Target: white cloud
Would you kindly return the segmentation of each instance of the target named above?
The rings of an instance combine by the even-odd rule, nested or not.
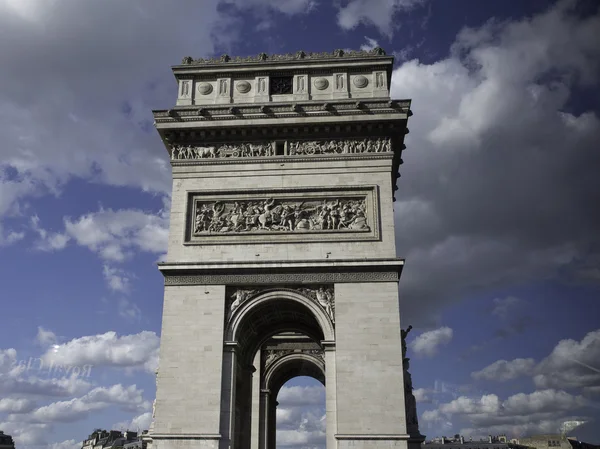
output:
[[[61,442],[53,443],[49,444],[47,448],[48,449],[80,449],[82,445],[82,441],[77,441],[72,439],[70,440],[66,440]]]
[[[10,422],[0,422],[0,427],[4,432],[4,433],[12,436],[15,443],[15,447],[23,447],[27,448],[45,444],[45,439],[50,431],[52,430],[52,426],[48,424],[17,422]]]
[[[21,399],[25,395],[40,397],[63,397],[82,394],[90,389],[91,384],[77,375],[64,376],[64,372],[58,370],[59,367],[43,364],[41,359],[32,358],[19,360],[15,349],[10,348],[6,350],[0,350],[0,394],[6,398],[13,396],[17,399]],[[53,376],[49,378],[42,378],[45,376]]]
[[[594,112],[572,111],[573,90],[589,86],[600,78],[600,49],[595,42],[600,29],[600,15],[579,16],[574,10],[575,1],[562,1],[543,13],[524,19],[486,25],[460,33],[448,57],[432,64],[424,64],[416,60],[408,61],[393,72],[391,90],[393,98],[411,98],[413,115],[408,124],[410,129],[395,206],[397,250],[411,262],[406,266],[400,288],[405,301],[404,312],[417,327],[438,325],[439,316],[430,313],[446,304],[487,289],[530,280],[540,280],[556,277],[574,261],[592,257],[600,220],[595,193],[600,189],[594,168],[600,164],[597,143],[600,139],[600,121]],[[536,214],[530,213],[534,203]]]
[[[428,389],[422,388],[418,388],[413,390],[413,394],[414,396],[416,401],[424,403],[431,402],[431,399],[429,395],[430,391]]]
[[[40,326],[38,326],[38,332],[36,338],[37,343],[43,346],[48,346],[57,343],[58,339],[55,333]]]
[[[449,343],[453,336],[453,330],[448,327],[441,327],[441,328],[422,333],[411,342],[410,346],[417,355],[427,356],[431,356],[435,355],[440,347]]]
[[[11,413],[26,413],[30,411],[35,407],[35,403],[28,399],[22,399],[4,398],[0,400],[0,412]]]
[[[360,49],[364,51],[370,51],[379,46],[378,42],[375,39],[365,36],[365,38],[367,42],[366,43],[361,45]]]
[[[112,426],[113,429],[120,429],[136,431],[139,429],[140,432],[148,429],[151,423],[152,419],[152,412],[146,412],[135,417],[130,421],[126,421],[120,422]]]
[[[125,388],[121,383],[110,387],[97,387],[90,391],[84,396],[65,401],[55,402],[36,409],[28,415],[26,419],[32,422],[48,423],[57,422],[71,422],[80,420],[86,418],[90,412],[101,410],[113,405],[117,405],[124,410],[131,411],[145,411],[150,407],[150,403],[142,398],[142,390],[138,390],[135,384]]]
[[[348,30],[354,28],[361,23],[369,25],[375,26],[381,34],[391,37],[393,33],[393,25],[394,17],[398,12],[410,10],[425,3],[427,0],[350,0],[346,5],[340,7],[337,18],[339,26],[343,29]]]
[[[5,234],[2,226],[0,224],[0,246],[8,246],[21,240],[25,237],[25,232],[8,231],[8,234]]]
[[[431,423],[447,422],[457,417],[461,417],[469,423],[468,430],[463,429],[461,433],[473,435],[482,434],[487,436],[486,430],[492,433],[506,433],[517,436],[527,432],[539,432],[552,431],[557,432],[561,423],[576,416],[590,404],[584,397],[572,395],[564,391],[549,389],[534,392],[530,394],[519,393],[508,397],[505,401],[501,401],[497,395],[491,394],[484,395],[478,398],[462,396],[448,403],[440,404],[437,409],[424,412],[422,416],[423,421]]]
[[[72,178],[77,178],[117,186],[126,186],[168,195],[170,188],[170,168],[163,145],[152,131],[152,108],[169,107],[174,104],[170,66],[188,51],[204,56],[213,51],[215,42],[227,46],[237,34],[227,13],[218,8],[219,0],[205,0],[199,9],[195,2],[187,0],[178,9],[166,4],[143,5],[112,2],[101,6],[80,1],[5,0],[0,3],[0,66],[4,67],[0,114],[0,127],[4,140],[0,153],[0,217],[23,206],[27,198],[59,194]],[[155,30],[163,28],[197,30],[193,33],[175,33],[172,39],[163,40]],[[7,44],[11,38],[20,43],[19,51]],[[294,0],[285,2],[288,11],[294,11]],[[85,28],[72,27],[71,23],[89,23]],[[9,178],[3,173],[9,169],[17,173]],[[95,50],[92,55],[89,50],[92,44]],[[46,67],[43,71],[35,70],[40,66]],[[139,61],[131,65],[132,58]]]
[[[289,407],[304,406],[325,404],[325,388],[322,386],[293,386],[291,387],[283,386],[278,395],[278,402],[284,407]]]
[[[306,14],[312,11],[317,6],[318,2],[314,0],[224,0],[224,3],[235,4],[238,8],[249,9],[253,9],[257,12],[260,13],[270,9],[287,15]]]
[[[77,338],[50,350],[42,357],[45,361],[64,365],[81,366],[88,364],[95,366],[109,366],[127,368],[143,369],[149,372],[154,373],[158,365],[159,338],[154,332],[144,331],[137,334],[119,336],[114,332]]]
[[[310,410],[301,413],[299,418],[295,422],[295,427],[286,427],[280,428],[279,423],[279,414],[278,417],[278,428],[276,432],[277,444],[286,447],[311,448],[320,447],[324,447],[326,435],[325,432],[326,419],[325,414]]]
[[[580,342],[570,339],[560,340],[549,356],[542,360],[535,369],[534,383],[539,388],[574,388],[600,385],[600,329],[588,333]]]
[[[32,228],[39,236],[39,240],[35,244],[36,249],[43,251],[48,251],[61,250],[65,248],[70,239],[68,235],[57,233],[51,233],[41,227],[39,217],[36,215],[31,217],[31,224]]]
[[[103,269],[103,274],[106,281],[110,290],[123,293],[128,293],[130,289],[130,279],[131,275],[127,273],[123,270],[119,268],[112,267],[107,264],[104,264]]]
[[[535,360],[531,358],[524,359],[522,358],[518,358],[511,361],[503,360],[499,360],[480,370],[471,374],[472,377],[477,380],[483,380],[506,381],[514,379],[518,377],[531,374],[535,365]]]
[[[100,209],[100,211],[82,216],[78,220],[65,219],[65,230],[79,245],[84,246],[97,253],[103,259],[112,261],[121,262],[133,255],[134,250],[155,253],[166,253],[168,234],[168,214],[163,210],[157,215],[137,210],[122,210],[114,211],[110,209]]]

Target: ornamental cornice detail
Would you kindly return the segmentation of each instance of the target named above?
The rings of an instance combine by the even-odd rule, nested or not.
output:
[[[379,110],[381,109],[400,110],[400,112],[406,112],[410,106],[410,100],[393,100],[362,99],[352,102],[337,102],[333,101],[327,102],[308,103],[300,102],[273,103],[264,105],[246,104],[236,104],[235,106],[240,114],[276,113],[278,112],[282,113],[289,112],[293,107],[296,112],[307,111],[321,111],[325,110],[334,111],[350,111],[360,109],[362,113],[367,109]],[[209,105],[197,105],[194,107],[183,107],[175,109],[165,110],[155,110],[153,113],[155,118],[166,118],[194,116],[198,116],[200,112],[212,115],[229,115],[231,111],[231,104],[223,105]],[[360,104],[360,108],[356,107]]]
[[[308,278],[315,282],[334,283],[377,282],[398,282],[399,276],[397,270],[390,270],[386,271],[364,271],[330,272],[317,271],[305,273],[278,273],[273,271],[257,274],[240,274],[236,273],[216,274],[200,274],[168,275],[164,277],[164,282],[165,286],[197,285],[220,285],[233,284],[258,285],[266,283],[277,284],[299,283],[304,281]]]
[[[243,63],[259,63],[289,61],[317,60],[346,59],[385,56],[386,52],[380,47],[376,47],[371,50],[353,50],[347,51],[339,49],[329,52],[309,52],[299,51],[295,53],[279,54],[272,54],[260,53],[255,56],[239,57],[241,56],[232,57],[226,54],[219,57],[211,58],[199,58],[195,59],[188,55],[182,59],[182,65],[217,65]]]

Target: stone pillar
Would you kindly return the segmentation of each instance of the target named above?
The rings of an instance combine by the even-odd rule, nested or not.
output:
[[[269,424],[270,422],[270,409],[271,403],[270,394],[270,390],[266,389],[262,389],[260,392],[260,426],[259,445],[259,449],[267,449],[270,436],[269,434],[270,430]]]
[[[337,449],[337,443],[335,436],[337,433],[337,416],[336,377],[335,342],[329,341],[323,341],[325,365],[325,379],[326,401],[325,407],[326,411],[326,449]]]
[[[255,368],[259,367],[253,375],[252,382],[252,400],[251,423],[251,449],[259,449],[260,437],[259,437],[261,426],[261,396],[260,383],[262,374],[261,359],[261,351],[258,350],[253,363]]]
[[[160,368],[157,378],[156,407],[152,432],[148,435],[156,449],[171,449],[176,443],[179,449],[187,449],[195,446],[198,440],[203,440],[204,447],[215,449],[219,446],[221,413],[219,406],[221,398],[223,359],[224,305],[225,289],[223,285],[195,285],[191,286],[166,286],[163,312],[162,335],[160,353]],[[202,301],[198,301],[199,292],[202,292]]]
[[[237,364],[237,343],[226,342],[223,353],[223,366],[222,377],[221,400],[221,412],[220,431],[221,439],[219,449],[235,449],[235,443],[236,400]]]
[[[398,295],[397,282],[357,283],[335,284],[336,341],[335,356],[337,403],[337,449],[368,449],[376,447],[407,449],[409,436],[407,432],[406,422]]]

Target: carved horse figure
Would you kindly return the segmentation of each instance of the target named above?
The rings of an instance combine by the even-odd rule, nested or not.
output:
[[[217,157],[217,153],[216,149],[213,145],[212,147],[196,147],[195,149],[196,157],[199,158],[215,158]]]

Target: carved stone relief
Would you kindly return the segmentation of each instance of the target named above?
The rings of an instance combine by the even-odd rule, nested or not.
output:
[[[368,80],[365,76],[361,75],[354,77],[353,84],[358,88],[363,88],[367,86],[368,84]]]
[[[331,286],[322,286],[287,288],[285,290],[297,292],[311,300],[320,306],[325,312],[333,324],[335,323],[335,303],[334,288]],[[240,306],[248,301],[250,301],[260,294],[273,289],[272,287],[251,289],[246,287],[237,287],[232,289],[228,289],[227,297],[228,321]]]
[[[236,83],[236,90],[241,93],[246,93],[250,91],[251,89],[251,84],[247,81],[243,80],[245,81],[240,81]]]
[[[234,145],[228,144],[220,144],[212,146],[177,146],[173,147],[171,155],[171,160],[187,160],[192,159],[215,158],[240,157],[253,157],[274,156],[273,146],[271,142],[262,142],[260,143],[242,143]]]
[[[198,236],[215,233],[222,234],[231,234],[270,231],[286,233],[318,231],[337,232],[370,231],[371,227],[367,220],[365,195],[355,197],[312,199],[305,200],[299,199],[276,199],[272,198],[248,200],[196,201],[195,206],[192,234]]]
[[[320,90],[324,90],[328,87],[329,83],[327,79],[325,78],[319,77],[321,78],[316,78],[314,81],[314,85],[316,89]]]
[[[391,142],[389,138],[380,138],[374,139],[366,138],[361,140],[356,139],[323,141],[298,141],[289,143],[289,155],[335,154],[368,153],[391,152]]]
[[[275,362],[285,356],[294,353],[301,353],[310,355],[318,359],[324,363],[325,362],[323,350],[319,349],[296,349],[298,350],[290,349],[267,349],[263,351],[263,357],[265,365],[265,368],[267,368]]]
[[[212,84],[208,83],[199,83],[197,87],[198,92],[202,95],[206,95],[210,94],[213,90]]]
[[[330,154],[355,154],[392,152],[391,138],[366,138],[364,139],[329,140],[301,141],[288,141],[288,156],[304,156]],[[197,159],[239,157],[263,157],[276,156],[271,142],[260,142],[258,143],[218,144],[207,146],[177,145],[172,147],[171,160],[192,160]]]

